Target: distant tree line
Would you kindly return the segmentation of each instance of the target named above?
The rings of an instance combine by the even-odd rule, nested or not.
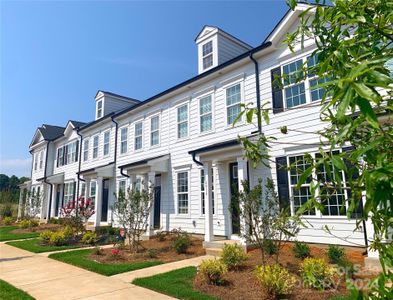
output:
[[[14,175],[10,176],[10,177],[4,174],[0,174],[0,203],[18,203],[19,199],[19,187],[17,186],[30,179],[27,177],[22,177],[18,178],[18,177]]]

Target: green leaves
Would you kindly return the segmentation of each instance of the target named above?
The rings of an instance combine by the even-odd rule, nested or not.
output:
[[[374,111],[369,102],[365,99],[361,98],[357,98],[357,105],[359,106],[360,110],[365,116],[368,122],[375,128],[379,128],[379,124],[376,116]]]

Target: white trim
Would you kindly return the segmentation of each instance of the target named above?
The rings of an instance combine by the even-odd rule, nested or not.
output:
[[[191,216],[191,192],[190,188],[191,186],[191,169],[189,168],[183,168],[181,169],[177,169],[175,172],[175,200],[176,198],[175,205],[175,216],[178,217],[187,217]],[[187,200],[188,204],[187,209],[187,213],[179,213],[179,200],[178,196],[179,192],[178,191],[178,174],[180,174],[181,173],[187,173],[187,196],[188,194]],[[183,191],[182,194],[186,194]]]
[[[185,102],[176,106],[176,139],[179,141],[187,139],[190,137],[190,104],[189,102]],[[179,127],[178,129],[179,123],[178,119],[179,113],[179,108],[182,108],[183,106],[187,106],[187,121],[183,121],[180,123],[184,123],[187,122],[187,135],[182,137],[179,137]]]
[[[237,85],[240,84],[240,100],[239,105],[244,104],[244,80],[242,79],[238,79],[237,81],[227,85],[223,87],[224,99],[225,121],[224,119],[225,128],[229,129],[230,128],[239,127],[237,126],[243,125],[244,121],[244,118],[241,118],[234,127],[232,124],[228,124],[228,111],[227,98],[226,94],[228,89]],[[233,106],[238,104],[234,104],[230,106]]]
[[[111,129],[110,129],[103,131],[103,140],[102,149],[103,157],[105,158],[109,156],[110,154],[111,135]],[[108,143],[108,152],[106,155],[105,152],[105,144],[106,146],[105,139],[105,134],[108,134],[109,138],[107,145]]]
[[[144,119],[140,119],[139,121],[135,121],[133,125],[134,125],[133,128],[134,129],[133,132],[133,150],[134,152],[138,152],[143,151],[144,145],[143,133],[144,123]],[[141,147],[137,149],[136,148],[136,138],[139,137],[141,138]],[[142,124],[141,125],[141,134],[137,136],[136,133],[136,125]]]
[[[200,136],[210,134],[215,132],[215,94],[212,92],[208,93],[206,93],[201,95],[196,99],[198,103],[197,102],[198,114],[198,122],[197,120],[198,128],[198,132]],[[201,130],[201,126],[200,101],[205,98],[210,96],[211,102],[211,112],[210,110],[211,118],[211,129],[202,132]]]
[[[161,137],[162,129],[161,122],[162,120],[161,115],[158,111],[158,113],[154,114],[149,117],[149,147],[150,149],[155,148],[157,148],[161,146]],[[151,123],[153,118],[159,117],[158,118],[158,129],[153,132],[157,132],[158,130],[158,143],[154,145],[152,145],[152,141],[151,137],[152,132],[151,127],[152,129],[152,123]]]
[[[119,155],[122,156],[126,155],[128,153],[129,149],[129,134],[130,136],[129,128],[129,124],[127,124],[119,128],[119,143],[120,141],[119,150]],[[125,129],[127,130],[126,134],[126,138],[125,141],[122,141],[122,130]],[[124,152],[122,152],[122,142],[125,142],[126,144],[126,151]]]

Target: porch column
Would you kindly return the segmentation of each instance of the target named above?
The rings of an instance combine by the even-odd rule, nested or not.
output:
[[[22,212],[23,208],[23,200],[24,196],[23,198],[26,189],[22,187],[20,189],[19,201],[18,210],[17,220],[21,220],[22,216],[23,216]]]
[[[51,201],[51,211],[50,213],[51,217],[57,216],[56,215],[56,210],[57,192],[58,186],[57,184],[53,184],[52,194]]]
[[[238,187],[239,193],[244,191],[244,188],[242,182],[246,180],[248,180],[248,165],[247,160],[242,157],[238,157],[237,159],[238,167]],[[246,225],[246,221],[243,216],[242,218],[241,216],[240,223],[240,235],[243,236],[247,233],[248,229]],[[242,243],[245,244],[245,242],[244,238],[241,238]],[[241,206],[240,209],[242,209]]]
[[[86,199],[90,198],[91,194],[90,193],[91,179],[85,179],[85,199]]]
[[[155,202],[154,195],[154,190],[155,178],[156,172],[154,171],[152,171],[148,173],[147,180],[147,185],[148,193],[152,193],[152,201],[150,211],[148,216],[147,225],[146,235],[149,236],[155,235],[154,234],[154,230],[153,232],[154,226],[154,204],[155,206],[154,200]]]
[[[129,187],[131,190],[135,189],[136,179],[136,174],[130,174],[129,181]]]
[[[101,219],[102,201],[103,183],[103,177],[99,176],[101,177],[97,177],[96,186],[96,194],[95,213],[95,217],[94,226],[97,227],[100,225]]]
[[[214,237],[213,232],[213,219],[212,196],[212,162],[210,161],[206,161],[208,162],[204,162],[204,169],[205,203],[205,239],[204,237],[205,242],[209,242],[213,241]]]
[[[47,188],[46,184],[43,184],[41,185],[42,189],[41,195],[36,194],[40,199],[41,201],[40,216],[40,220],[42,223],[45,218],[46,220],[46,205],[47,203],[46,198],[48,193],[47,192]]]
[[[51,205],[53,194],[54,186],[53,184],[51,185],[48,184],[48,192],[45,198],[46,198],[47,207],[46,208],[46,219],[48,223],[49,218],[50,220],[51,214]]]

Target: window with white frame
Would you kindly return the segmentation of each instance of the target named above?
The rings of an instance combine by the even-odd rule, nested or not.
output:
[[[308,72],[308,74],[310,90],[311,101],[316,101],[320,100],[324,97],[326,92],[325,88],[321,87],[319,87],[329,81],[329,80],[328,76],[318,77],[314,68],[318,65],[319,61],[319,57],[318,53],[314,54],[314,55],[307,58]]]
[[[237,118],[241,111],[241,86],[239,82],[238,84],[237,84],[226,89],[226,96],[227,118],[227,125],[232,125],[236,118]]]
[[[300,59],[285,65],[283,67],[284,86],[285,102],[286,107],[289,108],[297,106],[306,103],[305,83],[304,80],[300,81],[303,77],[303,61],[304,60]]]
[[[184,138],[188,136],[188,104],[186,104],[179,106],[177,109],[177,126],[178,138]]]
[[[204,97],[199,100],[200,120],[200,132],[206,132],[212,130],[212,97],[213,96],[209,95]]]
[[[92,201],[92,204],[93,202],[95,206],[96,194],[96,183],[95,181],[91,181],[90,184],[90,197]]]
[[[44,151],[41,151],[40,154],[40,156],[39,169],[42,169],[43,167],[43,161],[44,155]]]
[[[37,170],[38,166],[38,153],[35,153],[33,158],[34,160],[34,170]]]
[[[64,205],[66,205],[74,200],[74,182],[67,182],[69,183],[65,183],[64,188]]]
[[[211,40],[203,45],[202,46],[202,55],[203,65],[203,69],[206,69],[212,66],[213,64],[213,44]]]
[[[93,159],[97,158],[98,156],[98,151],[99,141],[99,137],[97,134],[95,137],[94,135],[93,142]]]
[[[119,181],[118,192],[118,196],[122,195],[124,196],[126,192],[126,180],[121,180]]]
[[[201,200],[202,214],[205,214],[205,182],[204,169],[201,169],[200,177],[201,181],[200,183],[201,185]],[[214,171],[212,168],[212,193],[211,197],[212,203],[212,213],[215,214],[215,210],[214,191]]]
[[[62,147],[60,148],[58,148],[57,163],[58,167],[61,166],[65,165],[64,164],[64,149],[66,148]]]
[[[101,118],[102,116],[102,100],[101,100],[97,102],[97,119]]]
[[[137,179],[136,177],[135,186],[135,191],[141,192],[142,190],[142,180],[139,176]]]
[[[86,183],[84,182],[81,183],[80,196],[81,196],[85,197],[86,195]]]
[[[128,144],[128,128],[126,127],[122,127],[120,131],[120,153],[123,154],[127,152]]]
[[[136,123],[135,124],[135,128],[134,135],[135,133],[134,140],[134,150],[138,150],[142,149],[143,143],[143,137],[142,139],[143,131],[143,124],[142,122],[138,122]]]
[[[159,116],[155,116],[151,118],[150,135],[150,140],[151,146],[155,146],[159,144],[160,140],[159,134],[160,126],[160,121]]]
[[[109,155],[110,139],[110,131],[106,131],[104,134],[104,138],[103,151],[103,155],[105,156]]]
[[[86,161],[88,160],[89,156],[89,141],[87,138],[85,141],[84,139],[83,152],[83,160]]]
[[[178,210],[178,214],[188,214],[189,193],[188,178],[188,171],[183,171],[185,172],[181,172],[177,173],[177,190]]]
[[[74,142],[68,145],[68,152],[67,157],[69,156],[69,159],[67,158],[67,163],[72,163],[77,161],[77,141]]]

